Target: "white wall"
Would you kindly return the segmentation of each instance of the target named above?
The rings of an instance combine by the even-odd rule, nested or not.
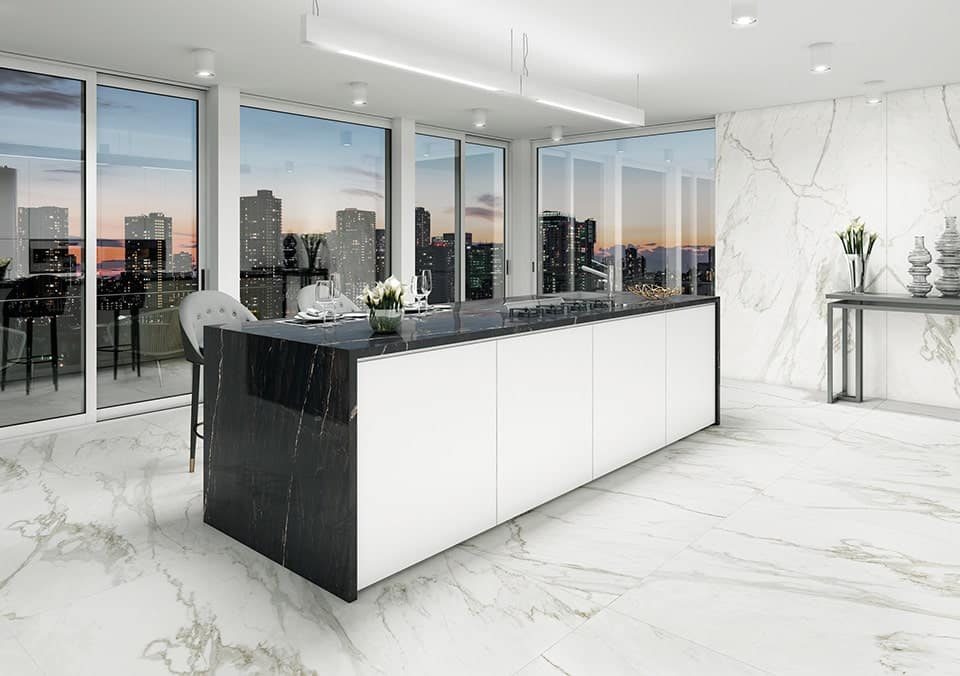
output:
[[[943,227],[943,215],[960,214],[960,84],[892,93],[883,106],[869,106],[859,97],[724,114],[717,116],[718,186],[717,279],[722,302],[723,368],[724,376],[825,390],[825,292],[846,289],[844,262],[835,232],[857,215],[881,236],[868,268],[869,291],[903,293],[909,280],[906,258],[916,235],[925,235],[930,252]],[[944,406],[960,406],[960,320],[955,317],[875,313],[867,316],[865,335],[865,394]],[[939,275],[935,265],[931,281]]]

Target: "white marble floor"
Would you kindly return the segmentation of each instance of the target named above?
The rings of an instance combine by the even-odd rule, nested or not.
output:
[[[724,424],[695,435],[365,590],[354,604],[346,604],[201,523],[200,474],[187,475],[187,411],[179,410],[0,443],[0,672],[4,674],[186,674],[190,673],[447,674],[929,674],[957,673],[960,662],[960,415],[879,403],[826,406],[805,392],[730,382],[723,388]]]

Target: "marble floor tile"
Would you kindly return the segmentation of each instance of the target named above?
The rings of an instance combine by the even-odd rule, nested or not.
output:
[[[645,676],[710,674],[714,676],[757,676],[768,673],[715,651],[611,609],[606,609],[553,646],[536,660],[519,671],[517,676],[588,676],[599,674],[606,676]]]
[[[362,591],[356,603],[345,603],[202,523],[202,473],[187,474],[188,408],[150,414],[0,442],[0,673],[494,674],[739,673],[941,673],[960,656],[960,572],[955,542],[960,541],[960,423],[948,415],[884,402],[828,406],[803,391],[734,382],[723,386],[723,424],[693,435]]]

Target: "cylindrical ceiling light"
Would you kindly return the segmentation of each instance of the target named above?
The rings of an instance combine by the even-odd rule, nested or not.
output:
[[[674,157],[674,153],[672,149],[664,149],[663,154],[665,164],[672,164]]]
[[[622,139],[618,139],[616,143],[616,150],[617,154],[624,154],[626,147],[626,140]]]
[[[345,130],[340,133],[341,145],[344,147],[352,147],[352,131],[348,130]]]
[[[195,75],[202,78],[210,78],[214,77],[216,72],[215,67],[215,53],[209,49],[196,49],[192,51],[194,59]]]
[[[731,7],[731,21],[732,25],[740,27],[755,25],[758,21],[758,0],[732,0]]]
[[[487,110],[483,108],[472,109],[472,123],[475,128],[482,128],[486,127],[487,121]]]
[[[810,70],[812,73],[819,74],[830,72],[832,68],[832,43],[828,42],[820,42],[809,45],[810,57]]]
[[[358,81],[348,83],[351,89],[352,103],[355,106],[363,106],[367,105],[368,99],[368,86],[366,82]]]
[[[864,83],[865,91],[865,102],[869,105],[880,105],[883,101],[883,93],[882,89],[884,82],[883,80],[873,80]]]
[[[552,125],[550,128],[550,137],[552,141],[557,142],[561,141],[563,138],[563,127],[560,125]]]

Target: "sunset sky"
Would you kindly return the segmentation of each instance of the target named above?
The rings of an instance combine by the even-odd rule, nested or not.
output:
[[[712,177],[715,154],[715,130],[704,130],[561,146],[541,149],[539,162],[542,190],[539,209],[569,213],[570,195],[567,154],[574,153],[573,196],[574,216],[577,220],[596,219],[598,244],[601,249],[617,244],[633,244],[639,248],[652,249],[663,244],[665,239],[664,192],[666,170],[679,169],[684,173]],[[603,222],[605,201],[613,199],[613,186],[604,180],[604,164],[618,156],[624,161],[622,195],[623,238],[621,242],[616,242],[612,224]],[[714,228],[713,191],[712,178],[699,182],[701,194],[709,195],[708,204],[698,203],[698,225],[696,238],[685,232],[684,245],[712,244]],[[685,180],[683,190],[686,194],[692,182]],[[688,210],[684,216],[685,221],[691,215]]]

